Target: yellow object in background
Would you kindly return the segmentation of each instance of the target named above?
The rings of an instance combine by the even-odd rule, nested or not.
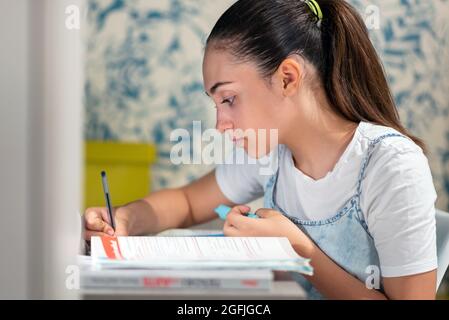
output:
[[[84,200],[85,208],[96,206],[105,206],[105,202],[101,179],[101,171],[106,171],[108,178],[112,206],[119,206],[146,196],[151,191],[151,172],[150,167],[156,160],[156,147],[150,144],[95,141],[87,141],[85,145],[85,179]]]

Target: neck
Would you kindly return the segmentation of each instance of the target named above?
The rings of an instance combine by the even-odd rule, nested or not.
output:
[[[319,105],[312,106],[309,101],[308,109],[313,110],[313,114],[304,112],[310,116],[297,117],[291,121],[291,128],[284,139],[283,143],[288,147],[292,154],[295,167],[310,177],[316,180],[323,178],[330,170],[331,172],[351,141],[358,126],[358,124],[339,117],[332,112],[327,106]],[[299,132],[296,128],[300,128]]]

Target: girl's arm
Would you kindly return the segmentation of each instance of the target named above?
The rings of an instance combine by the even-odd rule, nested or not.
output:
[[[213,210],[220,204],[234,205],[225,197],[219,188],[215,178],[215,169],[210,173],[186,186],[174,189],[167,189],[152,193],[140,201],[129,204],[125,207],[134,211],[134,220],[130,229],[131,234],[136,234],[136,235],[153,233],[172,228],[187,228],[193,225],[204,223],[212,220],[217,217]]]
[[[183,228],[209,221],[216,217],[213,209],[220,204],[233,205],[222,193],[215,179],[215,171],[212,172],[184,187],[171,189],[167,189],[152,193],[140,200],[135,201],[120,207],[114,208],[114,213],[116,225],[116,230],[115,234],[120,236],[129,235],[142,235],[159,232],[171,228]],[[99,235],[111,234],[114,232],[108,222],[109,221],[106,208],[100,207],[87,209],[84,216],[85,222],[85,237],[88,241],[92,236]]]
[[[382,279],[385,291],[385,294],[373,289],[368,289],[364,283],[347,272],[339,266],[315,245],[306,248],[301,245],[292,245],[301,256],[309,257],[314,270],[314,276],[305,276],[324,297],[331,299],[435,299],[436,287],[436,270],[420,274],[408,276]]]

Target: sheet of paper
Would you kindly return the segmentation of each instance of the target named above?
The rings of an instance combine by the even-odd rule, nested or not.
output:
[[[141,261],[150,260],[154,261],[169,260],[209,260],[232,261],[279,260],[288,260],[300,258],[292,248],[286,238],[264,237],[120,237],[116,238],[110,237],[92,237],[92,257],[107,257],[111,259],[120,259]]]
[[[173,236],[179,237],[182,236],[216,236],[221,235],[219,236],[224,236],[223,231],[222,229],[207,230],[185,229],[169,229],[156,234],[156,236],[174,237]]]
[[[91,242],[92,261],[97,267],[105,269],[135,268],[166,269],[223,269],[238,269],[245,270],[265,269],[285,271],[293,271],[311,275],[313,271],[308,259],[301,258],[292,248],[287,238],[263,237],[158,237],[92,237]]]

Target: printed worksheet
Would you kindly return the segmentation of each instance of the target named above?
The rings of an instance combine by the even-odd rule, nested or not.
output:
[[[104,268],[169,268],[173,269],[180,268],[196,269],[201,268],[209,268],[223,269],[236,268],[249,269],[266,268],[274,270],[295,271],[311,274],[312,270],[308,259],[304,259],[295,252],[287,238],[272,237],[152,237],[91,237],[91,253],[93,262]]]

